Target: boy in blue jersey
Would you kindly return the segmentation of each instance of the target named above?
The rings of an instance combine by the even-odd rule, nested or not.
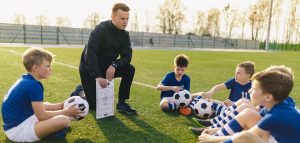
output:
[[[42,84],[40,80],[48,78],[51,72],[51,63],[53,59],[53,54],[41,48],[28,48],[24,53],[22,57],[23,64],[28,72],[27,74],[22,75],[22,77],[14,83],[5,96],[3,100],[1,111],[4,124],[3,126],[6,136],[11,140],[17,142],[32,142],[37,141],[47,136],[63,129],[70,126],[70,122],[68,115],[74,117],[82,113],[75,105],[65,109],[63,109],[63,102],[53,104],[48,102],[46,103],[43,102],[44,98],[44,89]]]
[[[215,111],[216,115],[220,115],[228,106],[232,106],[232,110],[237,108],[237,106],[233,104],[239,100],[239,99],[243,98],[250,99],[248,91],[251,87],[252,82],[251,82],[250,78],[251,78],[255,71],[255,63],[251,61],[244,61],[246,62],[239,63],[236,67],[235,74],[234,78],[229,79],[227,82],[219,84],[216,85],[206,92],[200,92],[192,94],[192,96],[202,95],[194,98],[196,99],[201,98],[203,98],[211,100],[213,94],[214,94],[219,91],[226,89],[230,89],[230,93],[228,99],[223,102],[218,101],[213,99],[213,103],[212,107],[213,111]],[[193,120],[202,125],[203,121],[203,120],[195,118],[193,118]],[[191,102],[191,106],[195,105],[196,101],[195,100]],[[209,122],[211,121],[206,121]]]
[[[160,108],[164,111],[170,111],[175,110],[178,108],[174,103],[173,98],[173,94],[183,89],[190,91],[190,78],[185,73],[189,63],[189,60],[187,56],[183,54],[179,54],[181,55],[177,55],[174,59],[174,71],[167,74],[157,86],[156,89],[160,91],[161,91],[161,97]]]
[[[290,142],[292,143],[300,141],[299,133],[300,135],[300,123],[298,122],[300,119],[300,115],[296,108],[295,104],[292,98],[288,97],[289,93],[293,86],[293,75],[290,69],[283,66],[277,66],[271,67],[264,71],[259,73],[254,76],[254,81],[252,87],[250,91],[251,96],[251,100],[254,105],[263,105],[267,111],[260,110],[259,114],[256,110],[247,109],[241,112],[235,119],[231,121],[214,135],[227,135],[231,132],[239,132],[245,129],[250,129],[246,132],[242,132],[241,134],[237,134],[230,140],[225,142],[239,142],[243,141],[252,142],[262,141],[267,142]],[[227,138],[221,137],[222,138],[206,135],[208,134],[202,134],[199,138],[200,141],[208,141],[208,140],[217,142],[222,141]],[[271,134],[273,137],[269,138]]]

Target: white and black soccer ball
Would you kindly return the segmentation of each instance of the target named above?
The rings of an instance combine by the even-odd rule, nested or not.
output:
[[[209,118],[213,112],[212,107],[211,109],[212,104],[213,103],[205,99],[199,99],[199,100],[195,105],[194,112],[196,115],[197,116],[203,118]]]
[[[192,98],[189,91],[185,90],[180,90],[182,91],[176,92],[174,93],[173,98],[174,104],[179,107],[185,107],[189,105],[192,100]]]
[[[87,101],[79,96],[71,96],[73,97],[69,97],[66,101],[65,99],[64,106],[64,108],[66,108],[72,105],[76,104],[78,108],[79,108],[83,111],[85,111],[79,115],[80,116],[74,117],[69,117],[72,121],[84,119],[83,118],[88,114],[89,110],[89,105]]]

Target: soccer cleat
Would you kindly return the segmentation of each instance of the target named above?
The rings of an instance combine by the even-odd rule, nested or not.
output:
[[[71,131],[70,130],[70,127],[66,128],[65,128],[59,131],[55,132],[44,138],[46,140],[54,140],[61,139],[65,139],[67,132]]]
[[[196,123],[202,127],[207,127],[212,126],[212,124],[209,119],[204,119],[206,120],[200,119],[193,117],[192,120],[196,122]]]
[[[79,96],[84,99],[86,100],[86,96],[82,85],[78,85],[75,89],[71,94],[71,98],[73,96]]]
[[[198,128],[194,127],[189,127],[189,131],[190,130],[196,135],[201,135],[201,133],[206,129],[204,128],[200,128],[202,127]]]
[[[189,107],[180,107],[179,110],[182,115],[188,116],[192,113],[192,109]]]
[[[128,114],[137,114],[137,111],[129,105],[126,103],[120,103],[122,104],[118,103],[117,104],[116,109],[120,112],[124,112]]]

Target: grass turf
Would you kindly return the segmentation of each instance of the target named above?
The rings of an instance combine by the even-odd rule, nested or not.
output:
[[[126,115],[116,112],[114,117],[107,118],[99,120],[95,120],[95,112],[91,111],[86,118],[80,121],[72,122],[72,131],[67,135],[66,140],[59,140],[55,142],[196,142],[197,138],[188,129],[189,126],[198,126],[192,120],[192,116],[186,117],[181,115],[177,112],[171,113],[166,113],[161,111],[158,106],[160,97],[160,93],[154,89],[140,85],[133,84],[131,90],[131,96],[129,102],[132,106],[138,110],[139,116]],[[224,82],[233,76],[235,71],[235,66],[239,63],[246,60],[253,60],[256,64],[256,71],[260,71],[271,65],[279,65],[283,64],[290,67],[294,70],[295,74],[294,88],[291,94],[298,106],[300,105],[299,98],[300,90],[297,88],[300,82],[300,67],[298,66],[300,61],[300,52],[237,52],[176,50],[133,50],[133,56],[132,63],[136,68],[135,81],[149,85],[156,86],[166,73],[173,70],[173,58],[178,54],[184,53],[190,57],[190,63],[187,73],[191,78],[191,92],[204,91],[209,90],[213,85]],[[80,82],[78,69],[54,63],[53,66],[53,72],[49,79],[43,81],[45,92],[45,101],[56,102],[60,102],[68,98],[71,92]],[[0,98],[2,99],[9,88],[25,71],[21,62],[21,54],[26,48],[0,47],[0,88]],[[82,49],[76,48],[49,48],[48,50],[52,52],[56,55],[55,61],[78,67]],[[228,95],[228,91],[223,91],[213,96],[217,99],[225,99]],[[1,128],[0,142],[9,142]],[[115,81],[115,94],[118,90],[119,80]],[[0,126],[4,122],[0,119]],[[40,141],[43,142],[53,142],[51,141]]]

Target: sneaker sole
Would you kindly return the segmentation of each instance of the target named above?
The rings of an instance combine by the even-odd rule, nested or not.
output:
[[[193,127],[189,127],[188,129],[195,135],[199,136],[200,135],[202,134],[192,130]]]
[[[131,115],[136,114],[138,113],[136,112],[128,112],[124,110],[121,110],[117,109],[118,112],[121,112],[126,113]]]
[[[199,123],[196,119],[196,118],[193,117],[192,120],[201,127],[205,128],[207,127]]]

